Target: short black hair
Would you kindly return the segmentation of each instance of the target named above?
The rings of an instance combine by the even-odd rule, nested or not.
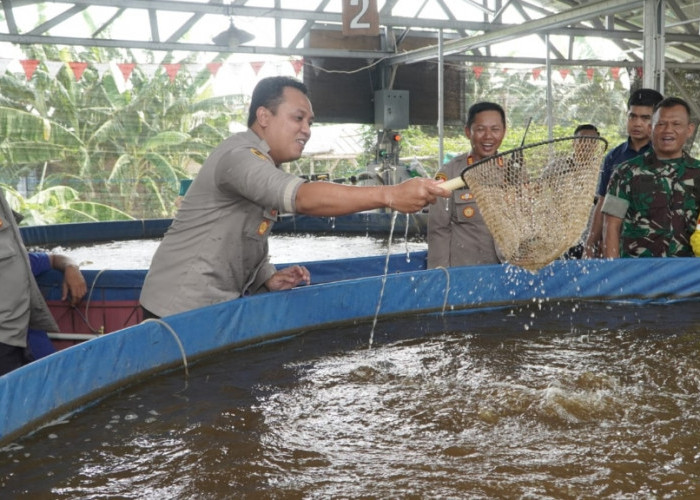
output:
[[[600,134],[596,126],[592,124],[581,124],[576,127],[574,131],[574,135],[577,135],[580,131],[585,130],[589,130],[593,131],[597,134],[600,135]]]
[[[308,88],[300,81],[291,77],[281,76],[269,77],[260,80],[253,90],[250,107],[249,108],[248,125],[249,129],[255,123],[257,109],[262,106],[271,110],[274,115],[279,105],[282,101],[282,95],[285,87],[291,87],[301,91],[304,95],[308,95]]]
[[[648,106],[653,108],[655,106],[663,99],[663,95],[654,89],[645,88],[641,88],[631,92],[628,102],[628,110],[632,106]]]
[[[678,97],[667,97],[656,104],[654,108],[654,113],[661,108],[668,108],[673,107],[679,105],[685,108],[687,113],[690,121],[691,115],[691,111],[690,107],[686,101]]]
[[[506,122],[505,113],[504,109],[499,104],[491,102],[480,102],[474,104],[469,108],[467,118],[466,127],[469,129],[474,122],[477,114],[486,111],[496,111],[500,113],[503,125],[506,126]]]

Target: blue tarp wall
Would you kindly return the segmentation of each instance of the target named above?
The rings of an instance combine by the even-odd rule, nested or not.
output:
[[[24,226],[19,229],[26,246],[69,245],[80,245],[95,242],[161,238],[172,223],[172,219],[148,219],[139,220],[57,224],[42,226]],[[273,227],[273,233],[317,233],[389,235],[392,214],[380,212],[363,212],[337,217],[316,217],[301,215],[282,215]],[[398,215],[395,222],[394,234],[414,236],[427,234],[427,213]]]
[[[288,291],[253,296],[164,318],[167,327],[157,322],[146,322],[64,350],[0,377],[0,444],[29,432],[42,423],[77,410],[117,388],[151,374],[183,364],[183,357],[190,360],[220,350],[353,321],[371,320],[375,313],[384,281],[385,289],[381,300],[380,317],[441,312],[444,308],[449,314],[542,301],[565,300],[598,300],[666,303],[670,301],[695,300],[700,296],[700,258],[637,259],[558,261],[535,274],[507,265],[498,265],[415,271],[308,286]]]

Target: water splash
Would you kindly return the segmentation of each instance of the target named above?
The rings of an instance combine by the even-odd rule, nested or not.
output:
[[[369,344],[368,348],[371,349],[373,344],[374,334],[383,297],[388,273],[388,269],[391,252],[392,240],[398,212],[393,210],[392,214],[386,256],[385,261],[384,272],[382,276],[382,283],[378,302],[374,317],[370,334]]]
[[[411,214],[406,213],[406,218],[404,234],[404,238],[406,254],[406,262],[410,264],[410,254],[408,238],[408,234]]]

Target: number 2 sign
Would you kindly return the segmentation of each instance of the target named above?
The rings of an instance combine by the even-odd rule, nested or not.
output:
[[[379,35],[379,19],[376,0],[343,0],[342,9],[343,35],[347,36],[358,35]]]

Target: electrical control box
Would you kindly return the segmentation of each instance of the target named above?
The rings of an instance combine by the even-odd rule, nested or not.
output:
[[[386,130],[388,129],[399,130],[407,128],[409,124],[409,91],[397,90],[382,90],[374,92],[375,128],[378,130]]]

